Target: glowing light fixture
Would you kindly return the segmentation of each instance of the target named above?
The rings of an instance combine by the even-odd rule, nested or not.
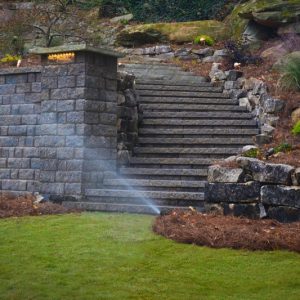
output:
[[[73,52],[68,52],[66,53],[49,54],[48,56],[48,59],[49,61],[53,61],[68,62],[73,60],[75,56],[75,53]]]

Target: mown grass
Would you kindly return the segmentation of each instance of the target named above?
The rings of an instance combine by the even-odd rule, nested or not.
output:
[[[85,213],[60,216],[15,218],[0,220],[0,299],[41,299],[45,300],[76,299],[200,299],[299,299],[300,291],[300,255],[286,251],[266,252],[253,252],[222,249],[218,250],[190,245],[179,244],[156,235],[151,232],[153,217],[149,216],[94,213]]]

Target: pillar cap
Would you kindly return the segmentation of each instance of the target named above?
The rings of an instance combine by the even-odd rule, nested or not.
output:
[[[90,46],[88,46],[85,44],[68,44],[70,45],[65,45],[54,47],[36,47],[29,50],[29,53],[34,54],[43,55],[59,53],[70,52],[89,52],[96,53],[108,56],[120,58],[125,56],[121,53],[107,48],[98,48]]]

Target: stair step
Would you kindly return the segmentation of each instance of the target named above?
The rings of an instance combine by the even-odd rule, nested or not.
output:
[[[201,87],[208,86],[206,87],[213,86],[214,85],[210,82],[197,82],[195,83],[191,81],[177,81],[177,82],[173,80],[146,80],[146,81],[140,78],[137,78],[136,80],[136,84],[145,85],[159,85],[176,86],[187,87],[185,86],[192,87]]]
[[[241,148],[210,148],[212,147],[204,148],[180,148],[164,147],[166,148],[158,147],[135,147],[134,149],[134,153],[139,154],[207,154],[211,155],[216,154],[232,155],[236,154],[240,152]]]
[[[255,128],[251,129],[243,129],[213,128],[208,128],[186,129],[170,129],[148,128],[140,128],[139,130],[139,134],[144,135],[253,135],[251,136],[258,134],[259,130]]]
[[[149,187],[153,187],[184,188],[204,188],[205,186],[205,182],[200,181],[196,181],[174,180],[162,180],[140,179],[105,179],[104,181],[104,185],[109,186],[129,186],[130,188],[138,186]]]
[[[97,197],[103,197],[126,198],[136,198],[155,199],[180,200],[185,200],[204,201],[204,193],[194,192],[179,192],[157,191],[142,191],[122,190],[100,189],[88,189],[84,192],[86,196]]]
[[[144,112],[143,113],[143,117],[146,118],[186,118],[190,119],[195,118],[206,118],[204,119],[210,118],[219,119],[217,118],[226,119],[249,119],[253,118],[251,113],[231,112],[217,112],[219,111],[213,112],[181,112],[172,112],[172,113],[164,111],[146,111]]]
[[[222,126],[222,128],[225,126],[256,126],[256,121],[252,119],[241,120],[235,119],[230,120],[226,119],[204,119],[204,118],[200,120],[182,119],[173,119],[169,118],[161,119],[157,118],[159,119],[143,119],[142,124],[145,125],[150,125],[171,126]],[[219,115],[221,115],[218,113],[214,113]]]
[[[175,209],[189,209],[185,206],[155,206],[155,207],[148,205],[129,204],[119,203],[111,203],[89,202],[84,202],[66,201],[62,203],[66,208],[81,209],[91,211],[96,211],[115,212],[145,214],[151,214],[156,215],[163,211],[169,211]]]
[[[220,98],[222,99],[214,98],[192,98],[172,97],[154,97],[142,96],[144,97],[140,97],[139,103],[161,103],[161,104],[165,103],[169,103],[176,104],[174,103],[185,104],[208,104],[220,105],[229,104],[236,105],[237,103],[238,102],[232,99]]]
[[[218,92],[199,92],[171,91],[164,91],[144,90],[140,90],[138,92],[140,96],[152,96],[171,97],[184,97],[203,98],[229,98],[228,95]]]
[[[207,166],[213,163],[214,160],[205,158],[176,158],[160,157],[156,158],[140,157],[131,157],[130,160],[130,164],[133,165],[139,164],[146,165],[196,165],[200,165]]]
[[[171,169],[151,168],[121,168],[120,170],[120,174],[125,175],[148,175],[169,176],[206,176],[207,174],[207,170],[205,169]]]
[[[237,137],[233,138],[183,138],[143,138],[143,137],[138,139],[138,143],[141,144],[175,144],[173,145],[184,144],[200,145],[202,144],[215,145],[219,144],[224,145],[246,145],[253,144],[253,140],[249,137],[245,138],[241,138]]]
[[[222,92],[223,90],[223,88],[222,87],[202,86],[196,86],[192,87],[188,86],[160,85],[147,85],[137,84],[136,86],[136,90],[140,91],[144,90],[163,91],[178,91],[197,92]]]
[[[140,107],[141,107],[143,111],[149,110],[156,111],[228,111],[235,112],[233,111],[245,112],[248,110],[244,107],[233,105],[210,105],[200,104],[196,105],[192,104],[166,104],[156,103],[154,104],[141,104]]]

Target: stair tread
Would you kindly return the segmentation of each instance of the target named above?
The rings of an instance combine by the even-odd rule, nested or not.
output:
[[[251,129],[230,129],[226,128],[220,129],[221,128],[213,129],[209,128],[193,129],[171,129],[149,128],[140,128],[139,130],[139,134],[143,134],[144,135],[148,134],[155,135],[204,135],[208,134],[215,135],[254,135],[258,134],[259,130],[255,128]]]
[[[208,82],[197,82],[197,83],[185,81],[177,81],[177,82],[173,80],[150,80],[152,79],[144,80],[140,79],[142,78],[137,78],[136,80],[136,84],[147,85],[158,85],[177,86],[197,86],[195,87],[204,86],[213,86],[212,83]]]
[[[153,96],[155,97],[147,96],[140,96],[140,98],[139,103],[143,104],[152,103],[159,103],[164,104],[169,103],[173,104],[177,103],[182,104],[211,104],[216,105],[229,104],[236,105],[237,103],[238,102],[232,99],[222,98],[195,98],[191,97],[187,98],[177,97],[161,97]]]
[[[103,189],[87,189],[85,193],[86,196],[101,197],[101,196],[110,197],[119,197],[123,198],[134,197],[140,197],[160,199],[171,199],[169,200],[175,199],[200,200],[204,200],[204,193],[198,192],[190,192],[168,191],[139,191],[125,190]]]
[[[184,187],[197,188],[204,188],[205,186],[205,182],[203,181],[199,181],[177,180],[163,180],[143,179],[105,179],[104,181],[104,185],[110,186],[129,185],[130,187],[134,186],[138,186],[159,187],[176,187],[180,188]]]
[[[220,87],[206,86],[198,86],[200,87],[195,86],[191,87],[187,86],[165,85],[153,85],[137,84],[136,86],[136,90],[140,91],[144,90],[163,91],[178,91],[197,92],[206,92],[204,91],[211,92],[222,92],[224,88]]]
[[[138,139],[138,143],[141,144],[212,144],[210,145],[219,144],[252,144],[253,142],[252,138],[251,137],[245,138],[232,137],[220,138],[219,137],[215,138],[155,138],[139,137]]]
[[[157,168],[137,168],[125,167],[120,169],[120,173],[126,175],[160,175],[181,176],[203,176],[207,175],[207,170],[205,169],[177,169]]]
[[[211,148],[213,147],[202,148],[174,147],[135,147],[134,149],[134,153],[147,153],[168,154],[235,154],[241,151],[241,147],[237,148]]]
[[[186,112],[185,111],[179,112],[174,111],[172,113],[164,111],[146,111],[144,112],[143,113],[143,118],[175,118],[190,118],[188,119],[195,118],[226,118],[233,119],[231,118],[240,119],[251,119],[253,114],[244,112],[243,113],[239,112],[217,112],[219,111],[213,112],[196,112],[192,111]]]
[[[176,91],[164,91],[146,90],[139,90],[138,92],[140,96],[169,96],[184,97],[203,98],[229,98],[229,96],[220,92],[196,92]]]
[[[183,119],[163,118],[165,119],[157,118],[149,118],[147,119],[143,119],[142,124],[145,125],[156,125],[177,126],[252,126],[256,127],[256,121],[252,119],[240,119],[242,120],[236,119],[212,119],[205,119],[205,118],[198,120],[200,119],[191,120],[193,119]]]
[[[233,104],[221,105],[196,104],[165,104],[157,103],[155,104],[140,104],[140,106],[144,111],[148,110],[157,111],[189,111],[236,111],[247,112],[247,108],[239,106]]]
[[[156,158],[142,157],[131,157],[130,159],[130,163],[133,164],[163,164],[161,165],[168,164],[173,164],[178,165],[185,164],[192,165],[190,164],[204,165],[208,165],[212,163],[213,161],[212,159],[204,158],[178,158],[160,157]]]

